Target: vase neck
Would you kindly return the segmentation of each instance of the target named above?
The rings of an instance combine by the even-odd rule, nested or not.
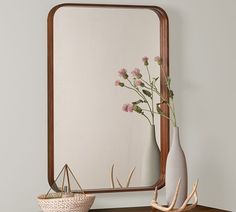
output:
[[[173,127],[173,133],[177,133],[178,135],[179,131],[179,127]]]
[[[180,145],[179,131],[179,127],[173,127],[173,129],[172,134],[173,132],[172,137],[172,145]]]
[[[155,126],[156,125],[151,125],[150,128],[150,134],[153,139],[156,140]]]
[[[155,125],[150,125],[150,129],[151,133],[155,133]]]

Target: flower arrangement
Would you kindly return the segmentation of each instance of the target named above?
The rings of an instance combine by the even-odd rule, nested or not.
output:
[[[169,93],[169,98],[164,98],[161,94],[156,85],[157,81],[159,80],[159,76],[152,76],[149,69],[149,57],[143,57],[142,60],[148,75],[147,81],[143,76],[139,68],[135,68],[131,73],[131,78],[129,74],[128,76],[127,69],[123,68],[118,71],[119,76],[123,79],[123,81],[117,80],[115,82],[115,86],[119,86],[123,88],[126,88],[136,93],[139,99],[131,103],[125,104],[121,107],[124,112],[132,112],[134,111],[139,114],[146,118],[150,125],[154,125],[154,119],[155,115],[159,115],[164,117],[168,119],[172,122],[173,126],[177,126],[176,121],[175,109],[174,102],[174,93],[170,87],[171,81],[170,77],[163,72],[164,79]],[[165,114],[160,107],[163,104],[167,104],[169,108],[171,113],[170,117]],[[154,59],[162,72],[162,60],[159,56],[156,56]],[[159,102],[155,103],[155,94],[160,98]]]

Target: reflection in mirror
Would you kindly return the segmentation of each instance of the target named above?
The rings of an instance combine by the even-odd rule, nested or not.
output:
[[[142,56],[150,57],[149,69],[153,77],[160,76],[160,69],[153,60],[155,56],[160,55],[160,21],[156,13],[148,9],[106,8],[74,7],[60,7],[54,15],[53,34],[53,99],[54,103],[53,107],[54,141],[54,173],[57,174],[66,162],[73,169],[84,189],[109,189],[151,186],[157,182],[160,176],[160,152],[157,159],[156,170],[152,179],[147,179],[151,174],[147,172],[149,164],[146,164],[145,151],[149,147],[151,126],[142,114],[121,111],[123,104],[131,103],[140,99],[136,91],[115,85],[115,80],[119,80],[125,83],[129,83],[118,75],[118,70],[125,67],[132,84],[133,80],[131,72],[135,67],[140,69],[144,79],[150,79],[142,60]],[[160,149],[160,118],[155,116],[155,125],[157,145]],[[157,81],[156,86],[160,91],[160,81]],[[159,98],[155,96],[155,103],[161,102]],[[149,116],[148,112],[144,113]]]

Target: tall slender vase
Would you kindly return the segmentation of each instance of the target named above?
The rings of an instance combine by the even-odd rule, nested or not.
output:
[[[179,128],[174,126],[173,130],[173,134],[171,147],[167,158],[166,171],[166,196],[167,204],[170,205],[174,195],[178,181],[181,180],[180,187],[178,194],[178,197],[176,203],[174,207],[179,208],[183,203],[186,199],[187,195],[187,165],[185,155],[182,149],[180,142],[179,133]]]
[[[155,184],[159,178],[160,174],[160,151],[156,141],[155,126],[156,125],[151,125],[150,131],[150,135],[149,140],[148,139],[144,148],[144,153],[142,159],[142,167],[141,182],[142,186],[150,186]]]

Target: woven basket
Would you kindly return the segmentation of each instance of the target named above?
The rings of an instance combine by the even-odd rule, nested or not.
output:
[[[86,212],[89,210],[93,203],[95,199],[95,195],[89,194],[85,194],[85,193],[71,170],[67,164],[64,165],[64,166],[57,177],[56,180],[47,193],[48,194],[41,195],[37,198],[39,205],[44,212]],[[69,173],[71,174],[80,189],[82,193],[79,193],[75,194],[71,191],[71,187],[70,182]],[[61,189],[57,187],[57,186],[56,182],[61,174],[63,174],[63,179]],[[67,193],[67,188],[64,184],[67,177],[68,187],[68,191]],[[58,192],[56,193],[51,193],[49,192],[53,189]]]
[[[87,194],[75,194],[72,196],[66,197],[62,196],[61,198],[61,193],[52,193],[47,195],[41,195],[37,198],[38,200],[39,205],[44,212],[86,212],[89,210],[93,203],[95,199],[95,195]]]

